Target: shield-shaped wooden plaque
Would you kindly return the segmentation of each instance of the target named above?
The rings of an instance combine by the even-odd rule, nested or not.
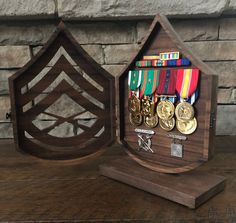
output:
[[[15,144],[18,149],[35,156],[46,159],[63,160],[67,160],[79,158],[84,158],[99,153],[107,145],[113,141],[115,132],[114,122],[115,116],[115,96],[114,91],[115,79],[89,56],[86,51],[82,48],[72,36],[61,21],[57,29],[48,42],[40,51],[36,56],[31,59],[23,68],[9,79],[11,102],[12,109],[11,114],[13,124]]]

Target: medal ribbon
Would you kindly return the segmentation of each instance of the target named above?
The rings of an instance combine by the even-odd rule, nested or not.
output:
[[[132,70],[134,71],[129,71],[128,76],[128,85],[131,91],[135,91],[141,84],[141,70]]]
[[[144,60],[136,61],[136,66],[139,67],[164,67],[171,66],[169,67],[184,66],[189,66],[191,64],[190,60],[186,58],[181,58],[183,59],[166,60]]]
[[[198,83],[199,73],[199,69],[179,69],[177,72],[177,78],[176,85],[176,89],[181,98],[186,99],[187,99],[196,91]]]
[[[196,91],[192,94],[192,96],[187,99],[187,102],[191,104],[192,105],[195,103],[199,96],[199,90],[197,87]],[[180,102],[183,102],[184,100],[185,99],[181,98],[179,94],[177,92],[177,97]]]
[[[142,99],[142,96],[149,96],[153,94],[155,92],[159,82],[159,76],[160,70],[142,70],[142,74],[140,92],[140,96]]]
[[[159,79],[159,83],[156,92],[159,95],[175,95],[175,91],[176,81],[177,70],[161,70]]]

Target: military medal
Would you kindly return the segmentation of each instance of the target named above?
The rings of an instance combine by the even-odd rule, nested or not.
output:
[[[160,74],[159,83],[159,84],[157,88],[157,94],[160,95],[161,99],[161,100],[158,104],[156,110],[156,112],[159,118],[163,120],[169,120],[173,118],[175,109],[173,102],[174,102],[174,99],[173,99],[175,95],[176,75],[177,71],[175,70],[162,70]],[[168,99],[170,96],[171,100]]]
[[[197,88],[199,74],[199,70],[197,69],[179,69],[178,71],[176,85],[176,89],[178,93],[181,100],[179,101],[181,101],[177,106],[175,112],[175,114],[178,120],[187,121],[193,119],[194,115],[194,109],[193,107],[187,100],[193,95]]]
[[[196,118],[193,118],[193,119],[186,121],[178,120],[177,118],[176,125],[177,128],[181,133],[186,134],[192,134],[197,128],[197,122]]]
[[[129,118],[131,123],[134,125],[140,125],[142,122],[142,117],[140,113],[141,109],[141,103],[139,97],[139,87],[141,83],[141,71],[137,70],[133,70],[135,71],[129,71],[128,78],[128,84],[130,92],[129,94],[128,107],[130,114]]]
[[[164,129],[166,131],[171,131],[175,126],[175,120],[176,119],[172,118],[168,120],[165,120],[161,119],[160,118],[159,123],[162,129]]]
[[[184,101],[184,102],[179,103],[176,107],[175,112],[176,117],[178,120],[187,121],[193,119],[194,115],[194,111],[193,106],[189,103]]]
[[[144,122],[147,127],[153,128],[157,126],[158,122],[158,118],[157,114],[152,115],[154,116],[145,116],[145,118]]]
[[[142,124],[143,119],[141,114],[140,113],[134,114],[135,113],[130,113],[129,115],[129,119],[131,123],[132,124],[136,126],[138,126]]]
[[[172,118],[174,115],[174,111],[175,109],[173,103],[167,100],[164,100],[159,102],[156,110],[158,117],[164,120],[168,120]]]
[[[141,109],[140,99],[136,96],[134,94],[129,98],[128,103],[128,109],[130,113],[139,113]]]
[[[141,98],[143,95],[143,97],[141,105],[141,113],[144,117],[144,122],[146,126],[153,128],[158,124],[158,116],[155,115],[155,105],[157,101],[157,97],[154,93],[157,87],[159,80],[159,70],[143,70],[142,79],[142,83],[140,92]]]

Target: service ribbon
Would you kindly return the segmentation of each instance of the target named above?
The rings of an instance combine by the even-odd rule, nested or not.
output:
[[[159,76],[160,70],[142,70],[142,74],[140,92],[140,96],[142,99],[142,96],[151,96],[155,92],[159,82]]]
[[[128,85],[131,91],[135,91],[141,84],[141,70],[131,70],[133,71],[129,71],[128,76]]]
[[[195,92],[191,95],[192,96],[188,98],[187,101],[189,103],[192,105],[195,103],[199,96],[199,89],[197,88]],[[183,99],[183,97],[182,99],[178,93],[177,92],[177,97],[180,102],[186,101]]]
[[[180,98],[187,100],[195,92],[197,88],[199,76],[199,69],[178,69],[177,73],[176,90],[180,96]]]
[[[175,91],[176,81],[177,70],[161,70],[159,79],[159,83],[156,92],[159,95],[175,95]]]

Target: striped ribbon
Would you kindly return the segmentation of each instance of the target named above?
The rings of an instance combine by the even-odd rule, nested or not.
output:
[[[176,97],[171,97],[167,96],[169,97],[162,97],[161,96],[160,101],[166,100],[166,99],[173,103],[174,104],[176,100]]]
[[[140,98],[142,98],[144,96],[149,96],[153,94],[156,90],[157,87],[159,83],[159,76],[160,70],[142,70],[141,86],[140,89]]]
[[[136,61],[136,66],[139,67],[164,67],[169,66],[173,67],[184,66],[189,66],[191,64],[190,60],[186,58],[181,58],[183,59],[171,60],[146,60]]]
[[[159,95],[175,95],[175,91],[176,81],[177,70],[161,70],[159,79],[159,83],[156,92]]]
[[[192,105],[196,102],[199,96],[199,91],[198,87],[194,93],[193,93],[191,97],[190,97],[186,100],[184,100],[183,97],[182,99],[178,93],[177,92],[177,97],[180,102],[186,101]]]
[[[134,91],[129,90],[129,98],[130,98],[134,95],[138,98],[140,98],[140,92],[139,88]]]
[[[143,60],[156,60],[160,59],[160,56],[158,55],[144,55],[143,58]]]
[[[163,52],[165,53],[160,53],[160,59],[163,60],[180,59],[179,58],[179,52]]]
[[[178,69],[177,73],[176,90],[180,96],[180,98],[187,99],[196,91],[198,83],[199,73],[199,69]]]
[[[131,91],[135,91],[136,89],[140,87],[141,83],[141,72],[142,74],[141,70],[132,70],[134,71],[129,71],[128,76],[128,85]]]

